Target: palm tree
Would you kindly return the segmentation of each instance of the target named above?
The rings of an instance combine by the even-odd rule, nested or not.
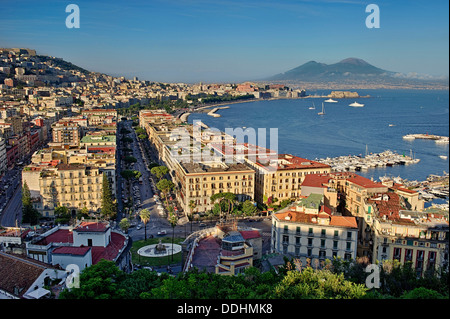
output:
[[[150,219],[150,211],[149,213],[148,209],[144,209],[139,212],[139,215],[141,219],[144,224],[145,238],[145,242],[147,239],[146,225]]]
[[[176,227],[178,220],[178,219],[177,215],[170,211],[168,220],[171,226],[173,231],[172,232],[172,262],[173,260],[173,253],[174,235],[174,228]]]
[[[196,207],[197,206],[195,201],[194,200],[190,200],[189,205],[188,205],[190,209],[190,213],[189,217],[191,224],[191,232],[192,234],[192,229],[193,215],[193,211]]]

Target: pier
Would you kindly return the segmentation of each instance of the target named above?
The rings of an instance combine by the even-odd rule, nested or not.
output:
[[[443,144],[448,144],[449,142],[449,137],[447,136],[443,136],[424,134],[408,134],[403,136],[403,139],[410,140],[420,139],[424,139],[435,140],[436,143]]]
[[[210,112],[206,113],[210,116],[215,117],[219,117],[222,115],[215,113],[215,112],[220,109],[226,109],[230,108],[227,106],[223,106],[225,107],[217,107],[213,109]]]

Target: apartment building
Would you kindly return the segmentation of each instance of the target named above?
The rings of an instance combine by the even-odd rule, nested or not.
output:
[[[177,162],[177,167],[175,171],[174,182],[179,190],[179,201],[182,207],[185,212],[190,212],[189,203],[192,199],[197,205],[195,211],[202,212],[212,209],[215,203],[211,202],[210,197],[215,194],[225,192],[234,193],[239,201],[254,200],[254,180],[255,172],[244,164],[239,163],[231,164],[227,164],[220,162],[212,162],[190,163]]]
[[[119,120],[117,116],[117,110],[113,109],[85,109],[81,111],[81,115],[87,118],[88,120],[88,125],[90,126],[94,126],[106,123],[116,122]]]
[[[70,121],[61,120],[51,125],[52,129],[52,141],[56,143],[61,143],[65,145],[74,145],[78,146],[81,140],[83,134],[83,130],[76,122]]]
[[[256,171],[255,180],[255,200],[260,203],[270,198],[276,198],[280,201],[299,198],[301,194],[301,185],[307,175],[312,174],[330,173],[331,169],[329,165],[324,164],[292,155],[288,154],[278,154],[277,158],[269,157],[269,160],[262,160],[259,156],[256,159],[246,158],[246,163]]]
[[[397,260],[402,264],[410,262],[415,270],[418,277],[429,271],[435,271],[439,266],[448,271],[449,257],[448,253],[449,241],[449,212],[432,207],[420,212],[406,209],[399,194],[392,192],[373,194],[366,202],[366,214],[364,218],[366,225],[362,238],[361,247],[367,251],[373,262],[387,260]]]
[[[33,169],[24,169],[23,176],[23,182],[27,181],[33,196],[38,199],[39,205],[36,207],[44,217],[54,217],[54,209],[58,206],[66,206],[71,214],[74,215],[85,206],[91,211],[97,212],[101,208],[103,171],[99,167],[82,164],[57,164],[45,167],[37,167]]]
[[[283,254],[299,258],[303,265],[305,265],[308,257],[313,263],[316,259],[320,262],[329,259],[340,257],[347,260],[356,258],[357,249],[358,227],[355,217],[332,215],[330,209],[323,204],[323,195],[317,194],[312,194],[305,198],[301,199],[294,204],[276,213],[272,213],[272,240],[271,245],[272,251]]]

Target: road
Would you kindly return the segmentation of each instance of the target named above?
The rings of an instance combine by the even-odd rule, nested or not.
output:
[[[7,172],[3,178],[0,187],[2,187],[3,191],[0,197],[0,225],[6,227],[11,227],[16,226],[16,218],[19,226],[21,223],[22,205],[21,196],[22,198],[21,185],[21,171],[19,168],[15,168]]]

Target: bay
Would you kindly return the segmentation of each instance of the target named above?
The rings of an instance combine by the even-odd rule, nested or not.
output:
[[[291,154],[312,160],[322,158],[346,155],[359,155],[364,156],[367,148],[369,153],[377,153],[388,150],[407,155],[411,154],[422,161],[417,164],[370,169],[364,172],[356,172],[361,175],[378,181],[380,176],[398,176],[408,180],[424,180],[431,174],[441,175],[449,170],[449,162],[440,158],[440,155],[449,155],[449,144],[436,144],[433,140],[406,140],[401,137],[407,134],[425,133],[445,136],[449,136],[449,90],[399,90],[386,89],[382,90],[356,90],[361,96],[370,95],[370,98],[348,99],[336,99],[338,103],[324,103],[326,115],[317,115],[321,110],[324,98],[316,98],[265,100],[229,105],[228,109],[217,110],[221,117],[215,118],[203,113],[195,113],[189,116],[189,122],[200,120],[209,126],[223,131],[227,128],[266,128],[268,141],[270,128],[278,128],[278,152]],[[308,94],[326,95],[331,91],[315,91]],[[356,101],[365,107],[350,107],[349,104]],[[308,109],[314,104],[315,110]],[[271,148],[269,141],[267,147]]]

